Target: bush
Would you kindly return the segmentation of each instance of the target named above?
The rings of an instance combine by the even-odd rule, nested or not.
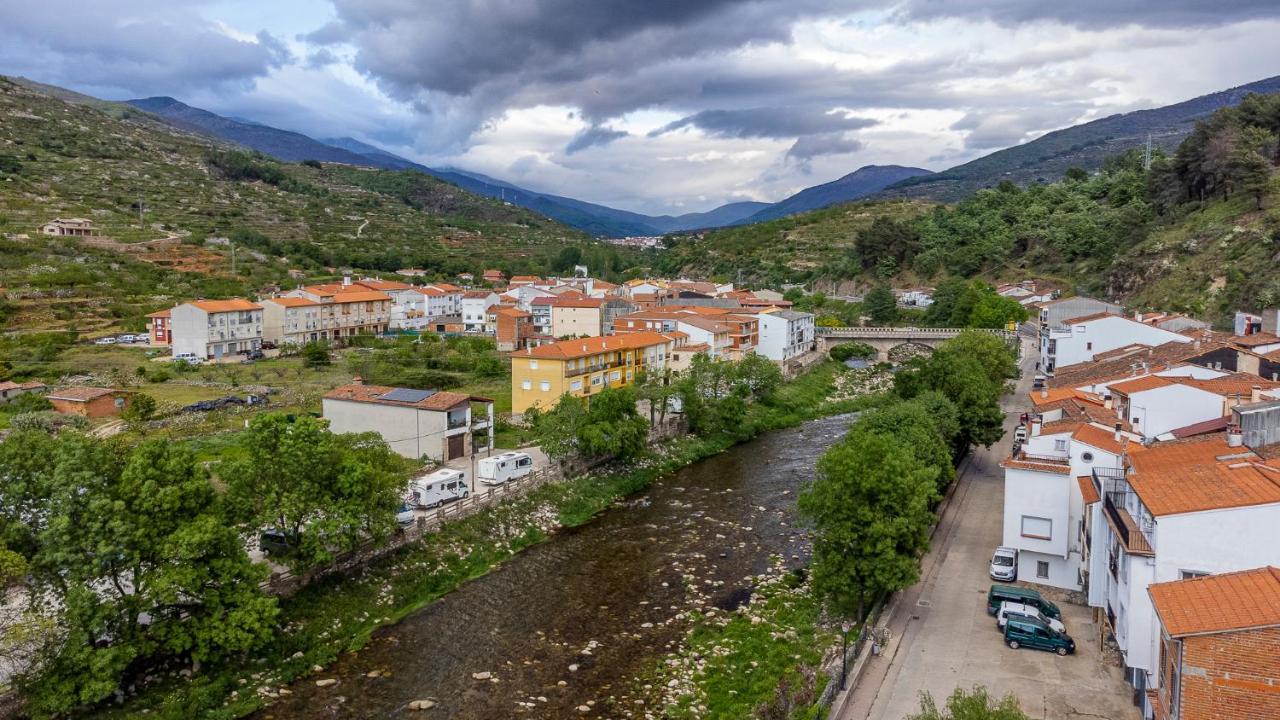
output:
[[[128,406],[122,414],[122,418],[129,421],[146,421],[151,419],[154,415],[157,407],[157,402],[151,396],[141,393],[135,393]]]
[[[330,366],[331,362],[331,356],[329,348],[327,344],[319,341],[314,341],[305,344],[302,349],[301,353],[305,367],[313,369]]]
[[[851,342],[837,345],[831,348],[829,354],[832,359],[841,362],[852,358],[863,359],[868,359],[875,356],[876,352],[874,348],[864,343],[858,342]]]

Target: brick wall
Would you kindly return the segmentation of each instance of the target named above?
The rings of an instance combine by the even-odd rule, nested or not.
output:
[[[1280,718],[1280,627],[1238,632],[1186,637],[1182,639],[1180,720],[1252,720],[1264,718]],[[1167,710],[1161,702],[1162,717],[1168,717]]]

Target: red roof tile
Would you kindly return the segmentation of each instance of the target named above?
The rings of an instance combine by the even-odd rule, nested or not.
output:
[[[1096,503],[1100,501],[1100,497],[1091,476],[1085,475],[1076,477],[1083,501],[1085,505]]]
[[[471,395],[438,390],[428,397],[418,402],[407,402],[385,399],[383,396],[397,389],[393,387],[358,384],[351,384],[335,388],[324,395],[325,399],[337,400],[406,407],[413,407],[426,410],[443,411],[451,409],[470,401]]]
[[[1155,609],[1166,632],[1172,637],[1229,632],[1254,628],[1280,626],[1280,568],[1272,566],[1248,570],[1154,584],[1148,588]]]

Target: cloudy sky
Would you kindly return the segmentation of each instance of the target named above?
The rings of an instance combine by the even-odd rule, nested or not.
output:
[[[1280,8],[1274,0],[1058,0],[902,0],[895,2],[805,0],[247,0],[0,0],[0,70],[114,99],[166,94],[215,112],[326,137],[351,135],[434,166],[454,165],[535,189],[649,213],[699,211],[733,200],[771,201],[869,164],[912,165],[939,170],[1061,127],[1131,109],[1161,105],[1280,74]]]

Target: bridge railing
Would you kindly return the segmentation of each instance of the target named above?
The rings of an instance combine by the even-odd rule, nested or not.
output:
[[[954,337],[962,333],[973,331],[988,333],[1004,338],[1014,337],[1016,333],[1001,329],[933,328],[871,327],[816,327],[815,331],[817,336],[846,337],[888,338],[943,338]]]

